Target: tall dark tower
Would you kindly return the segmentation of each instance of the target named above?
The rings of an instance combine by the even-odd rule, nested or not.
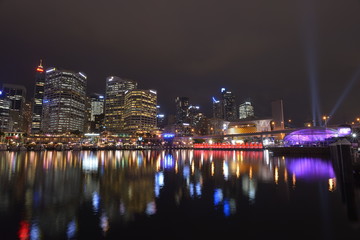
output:
[[[189,98],[187,97],[176,97],[175,101],[176,105],[176,123],[179,124],[185,123],[189,123]]]
[[[2,91],[10,102],[10,107],[9,112],[10,116],[9,127],[9,131],[13,131],[16,132],[20,131],[24,131],[24,125],[23,127],[24,121],[24,115],[23,117],[25,104],[26,94],[26,87],[22,85],[4,83],[2,86]]]
[[[215,97],[212,97],[212,106],[213,114],[213,118],[217,118],[222,119],[223,117],[223,109],[222,102],[220,100],[216,100]]]
[[[43,103],[44,90],[45,78],[45,74],[44,69],[42,65],[42,60],[40,60],[40,63],[36,70],[34,96],[32,106],[32,115],[31,132],[34,133],[39,133],[41,128],[41,122]]]
[[[224,87],[223,89],[222,87],[221,92],[223,107],[223,119],[227,121],[235,121],[237,118],[237,111],[236,107],[235,96],[230,91],[226,91]]]

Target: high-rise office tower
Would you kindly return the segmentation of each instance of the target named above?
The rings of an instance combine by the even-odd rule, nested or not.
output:
[[[253,106],[252,106],[250,101],[245,101],[244,103],[240,104],[239,109],[239,119],[245,119],[251,117],[255,116],[254,115],[254,110]]]
[[[10,109],[11,103],[9,99],[7,97],[5,93],[4,94],[2,90],[0,90],[0,131],[2,132],[9,131],[10,115]]]
[[[42,107],[43,105],[44,88],[45,80],[45,73],[41,60],[40,63],[36,70],[35,81],[34,96],[32,104],[32,115],[31,132],[34,133],[39,133],[41,128]]]
[[[104,116],[104,103],[105,99],[103,94],[94,93],[87,97],[87,101],[86,105],[87,109],[87,113],[86,130],[84,131],[91,132],[100,132],[102,131]]]
[[[191,129],[191,134],[199,134],[204,133],[203,129],[204,127],[203,125],[205,124],[206,118],[204,114],[200,111],[200,106],[190,105],[189,110],[190,125]]]
[[[235,121],[237,118],[237,112],[235,98],[231,91],[226,91],[225,87],[224,89],[223,87],[221,90],[221,99],[223,106],[223,119],[227,121]]]
[[[197,124],[200,112],[200,106],[192,105],[190,105],[189,108],[189,113],[188,115],[190,126],[192,126],[192,127],[196,125]]]
[[[3,83],[2,91],[7,97],[10,101],[10,108],[9,112],[10,116],[9,129],[11,131],[24,131],[23,120],[23,112],[25,103],[26,95],[26,90],[25,86],[21,85]]]
[[[43,115],[41,125],[42,132],[53,133],[62,133],[74,131],[84,132],[85,114],[86,109],[85,106],[86,96],[87,78],[85,74],[81,72],[76,72],[65,70],[61,70],[54,68],[46,69],[46,75],[44,88],[43,111]]]
[[[189,98],[187,97],[176,97],[175,101],[176,107],[176,116],[175,114],[176,122],[177,124],[188,123],[189,123]]]
[[[105,109],[105,130],[115,133],[120,133],[124,131],[124,116],[125,94],[126,92],[137,88],[137,84],[135,81],[114,76],[111,76],[106,79]]]
[[[156,130],[157,106],[157,92],[154,90],[131,90],[126,93],[125,98],[125,103],[124,120],[125,124],[124,128],[126,132],[133,134],[139,134],[148,133]]]
[[[32,117],[32,103],[30,101],[26,101],[28,102],[25,102],[23,112],[23,132],[27,133],[25,134],[29,134],[31,133]]]
[[[104,96],[101,94],[95,93],[91,95],[90,96],[90,121],[95,121],[95,115],[99,115],[104,113]]]
[[[215,97],[212,97],[212,104],[213,118],[217,118],[222,119],[223,117],[223,109],[222,102],[220,100],[216,100]]]
[[[160,106],[158,104],[157,107],[157,127],[160,129],[164,129],[167,123],[167,118],[164,113],[163,114],[160,110]]]

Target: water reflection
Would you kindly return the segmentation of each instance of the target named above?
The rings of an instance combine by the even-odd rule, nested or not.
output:
[[[178,150],[174,151],[106,151],[58,152],[54,151],[36,152],[0,152],[0,213],[2,218],[15,213],[19,215],[17,239],[45,239],[57,236],[72,239],[78,235],[83,221],[91,221],[95,217],[99,231],[105,236],[114,228],[123,227],[128,223],[137,221],[141,216],[151,217],[161,213],[167,209],[198,201],[204,202],[204,209],[210,202],[211,208],[205,210],[221,214],[225,219],[239,214],[244,203],[251,205],[256,204],[260,187],[269,186],[273,189],[283,189],[280,194],[286,194],[290,191],[295,191],[299,182],[309,182],[324,183],[329,193],[336,193],[337,182],[331,161],[319,158],[298,158],[270,157],[267,151],[204,151]],[[92,214],[84,220],[78,210],[82,209],[89,209]]]
[[[291,174],[293,174],[299,178],[307,179],[320,178],[326,178],[330,179],[335,178],[335,175],[333,167],[331,162],[325,161],[321,159],[313,158],[298,158],[294,159],[289,157],[286,161],[287,168],[288,168]]]

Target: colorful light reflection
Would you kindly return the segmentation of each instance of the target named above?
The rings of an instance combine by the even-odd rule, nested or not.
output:
[[[287,169],[298,178],[307,179],[325,178],[329,179],[330,178],[334,178],[335,176],[334,170],[332,164],[321,159],[315,158],[299,158],[297,159],[286,159],[286,161]]]

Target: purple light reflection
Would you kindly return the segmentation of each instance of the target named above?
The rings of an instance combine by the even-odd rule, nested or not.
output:
[[[334,178],[335,176],[334,170],[332,165],[331,163],[318,158],[299,158],[297,159],[286,159],[286,163],[288,171],[292,174],[294,174],[298,178],[308,179],[327,178]]]

